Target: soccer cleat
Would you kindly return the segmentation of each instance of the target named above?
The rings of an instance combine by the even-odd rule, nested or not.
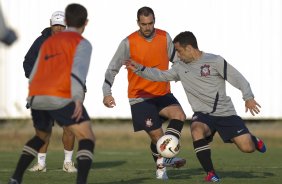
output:
[[[43,166],[42,166],[38,163],[37,163],[33,165],[34,166],[29,169],[27,169],[31,172],[46,172],[47,168],[46,169],[46,164]]]
[[[20,184],[18,181],[12,178],[11,177],[8,183],[9,184]]]
[[[70,173],[78,172],[77,171],[77,169],[75,167],[73,162],[67,162],[63,164],[63,171]]]
[[[256,137],[257,141],[256,145],[255,145],[257,150],[262,153],[266,152],[266,147],[264,143],[261,139],[257,138]]]
[[[218,176],[216,175],[214,171],[210,171],[212,172],[208,172],[207,176],[205,177],[205,181],[210,182],[219,182],[220,180]]]
[[[186,164],[186,160],[181,158],[174,157],[172,158],[167,158],[161,157],[157,159],[157,167],[168,167],[179,168],[185,165]]]
[[[156,179],[164,180],[168,180],[168,177],[166,171],[166,167],[162,167],[161,169],[161,167],[157,167],[156,174]]]

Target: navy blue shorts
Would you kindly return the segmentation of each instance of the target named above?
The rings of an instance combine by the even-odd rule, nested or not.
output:
[[[144,130],[147,132],[161,128],[162,124],[165,120],[168,120],[164,117],[160,117],[159,113],[162,109],[171,105],[180,105],[176,98],[174,97],[172,93],[170,93],[163,96],[158,97],[146,100],[142,102],[132,105],[131,106],[132,119],[133,123],[133,127],[135,132],[137,131]]]
[[[232,143],[231,139],[240,135],[241,135],[245,134],[250,132],[249,131],[245,124],[245,123],[240,117],[236,115],[228,116],[213,116],[199,112],[195,112],[193,115],[191,124],[196,121],[197,121],[207,124],[210,129],[212,133],[211,136],[205,138],[209,141],[212,141],[212,139],[215,133],[218,132],[222,140],[226,143]]]
[[[39,110],[31,109],[31,113],[33,121],[34,127],[39,130],[47,132],[51,132],[53,126],[55,121],[61,126],[68,126],[74,124],[80,123],[81,122],[90,120],[90,119],[86,110],[83,105],[83,113],[81,118],[77,123],[74,118],[73,120],[71,117],[74,111],[75,107],[75,103],[71,101],[71,103],[60,109],[54,110]]]

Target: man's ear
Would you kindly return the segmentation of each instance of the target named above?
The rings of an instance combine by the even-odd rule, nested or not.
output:
[[[85,22],[85,27],[88,23],[89,19],[88,18]]]

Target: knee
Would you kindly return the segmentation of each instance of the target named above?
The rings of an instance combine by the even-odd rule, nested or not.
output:
[[[194,141],[197,140],[205,138],[209,136],[211,136],[212,133],[208,126],[200,122],[193,122],[190,127],[191,134],[192,138]]]
[[[74,134],[67,128],[63,128],[63,135],[69,137],[74,137]]]
[[[204,131],[199,127],[193,127],[195,128],[191,128],[191,135],[193,140],[197,140],[201,139],[205,137],[204,135]]]
[[[186,116],[184,112],[182,110],[178,110],[180,111],[175,112],[173,116],[175,117],[171,118],[172,119],[176,119],[181,121],[185,121],[186,120]]]

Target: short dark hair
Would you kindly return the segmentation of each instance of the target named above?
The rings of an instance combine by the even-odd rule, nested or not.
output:
[[[85,23],[87,19],[88,14],[86,8],[83,6],[82,5],[73,3],[68,5],[65,10],[65,15],[66,23],[68,27],[73,27],[78,28],[82,27]]]
[[[177,43],[178,42],[182,47],[186,47],[187,45],[191,45],[193,48],[198,49],[198,47],[197,40],[193,33],[189,31],[185,31],[180,33],[174,38],[173,43]]]
[[[153,15],[153,19],[155,20],[154,10],[153,12],[152,8],[144,6],[145,7],[140,8],[137,13],[137,20],[139,21],[140,20],[140,16],[142,16],[142,15],[147,17],[148,16],[151,14]]]

